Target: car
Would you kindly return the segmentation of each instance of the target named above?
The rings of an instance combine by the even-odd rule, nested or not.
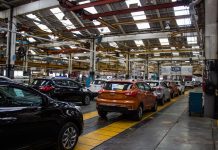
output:
[[[143,115],[143,111],[145,110],[149,110],[156,111],[157,109],[157,99],[152,90],[150,86],[144,82],[132,81],[107,81],[104,86],[102,90],[100,91],[96,101],[96,106],[99,116],[103,118],[106,118],[107,113],[112,112],[119,112],[125,114],[131,114],[135,120],[141,120]]]
[[[183,83],[180,81],[175,81],[176,84],[179,90],[179,95],[184,94],[185,90],[185,87],[184,83]]]
[[[78,102],[82,102],[83,105],[89,105],[93,97],[91,91],[82,86],[81,84],[75,81],[68,78],[54,77],[50,78],[40,78],[34,79],[31,85],[32,85],[32,87],[48,95],[54,99],[61,100],[59,101]]]
[[[91,83],[89,90],[93,93],[94,98],[95,97],[98,96],[98,92],[101,90],[104,85],[106,81],[107,80],[97,79],[95,80]]]
[[[170,93],[170,89],[168,87],[164,82],[160,81],[146,81],[147,85],[148,83],[154,91],[154,92],[157,97],[158,102],[162,105],[165,105],[163,104],[167,101],[170,101],[171,97]]]
[[[185,81],[185,88],[194,88],[194,83],[191,81]]]
[[[179,90],[175,82],[173,81],[164,81],[169,88],[170,88],[171,98],[173,98],[179,95]]]
[[[9,78],[4,76],[0,76],[0,81],[4,81],[15,82],[13,80]]]
[[[38,91],[30,87],[26,86],[13,82],[6,82],[0,81],[0,141],[1,149],[40,149],[39,147],[55,146],[59,150],[72,150],[75,146],[83,130],[84,123],[83,122],[83,116],[81,110],[79,106],[75,106],[73,103],[57,101]]]

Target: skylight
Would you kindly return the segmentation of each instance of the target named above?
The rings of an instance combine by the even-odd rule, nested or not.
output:
[[[110,42],[109,45],[113,47],[118,48],[118,44],[117,46],[116,42]]]
[[[185,18],[183,19],[176,19],[177,25],[180,26],[191,25],[191,19],[189,18]]]
[[[85,10],[92,14],[97,14],[98,13],[96,9],[94,8],[96,7],[87,7],[89,8],[84,8],[84,10]],[[79,5],[86,4],[86,3],[90,3],[90,0],[86,0],[88,1],[79,2]]]
[[[66,18],[64,13],[60,10],[61,9],[57,7],[49,10],[58,18],[58,19],[68,30],[73,29],[75,29],[76,28],[69,19]]]
[[[196,36],[194,37],[187,37],[187,43],[190,44],[197,44],[197,37]]]
[[[79,34],[81,35],[81,32],[77,31],[72,31],[72,33]]]
[[[199,55],[201,53],[197,51],[193,51],[193,55]]]
[[[163,45],[169,45],[169,41],[168,38],[159,38],[160,44]]]
[[[139,20],[146,19],[146,17],[144,11],[141,11],[137,12],[132,12],[131,14],[134,20]]]
[[[144,44],[142,40],[134,40],[135,44],[139,47],[140,46],[144,46]]]
[[[126,3],[129,8],[130,6],[130,5],[134,4],[138,4],[138,6],[141,6],[140,0],[126,0]]]
[[[171,47],[171,50],[175,50],[176,48],[175,47]]]
[[[179,56],[179,52],[173,52],[173,54],[172,52],[173,56]]]
[[[79,57],[75,56],[74,59],[79,59]]]
[[[32,43],[32,42],[36,42],[37,41],[33,38],[32,37],[28,38],[28,41]]]
[[[185,6],[180,6],[172,8],[174,9],[174,12],[175,16],[187,15],[191,14],[189,12],[189,7]]]
[[[42,30],[46,32],[52,32],[46,25],[36,22],[34,22],[37,21],[41,22],[41,21],[36,15],[32,14],[27,14],[29,15],[25,15],[29,18],[35,20],[35,21],[33,22]]]
[[[109,33],[110,31],[108,27],[101,27],[97,29],[100,31],[98,32],[103,33]]]
[[[146,29],[150,28],[150,27],[149,23],[138,23],[135,25],[139,28],[137,29]]]
[[[99,21],[95,20],[91,21],[95,24],[93,25],[100,25],[101,23]]]

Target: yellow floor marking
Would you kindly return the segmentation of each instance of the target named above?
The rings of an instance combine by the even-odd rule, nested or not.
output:
[[[94,112],[91,112],[83,114],[83,119],[85,120],[90,119],[94,117],[98,116],[98,115],[97,111],[92,111]]]
[[[115,136],[139,123],[140,121],[122,120],[115,122],[107,126],[94,131],[84,135],[80,136],[78,143],[75,148],[75,150],[84,150],[91,149],[99,145]],[[178,98],[173,98],[175,99],[171,99],[171,101],[167,103],[163,106],[159,106],[157,112],[152,112],[146,113],[143,117],[141,121],[145,120],[151,117],[156,113],[171,105],[176,102]],[[95,116],[94,113],[95,115],[94,111],[92,115]],[[81,149],[81,144],[84,147],[82,148]],[[186,91],[185,96],[187,93]]]

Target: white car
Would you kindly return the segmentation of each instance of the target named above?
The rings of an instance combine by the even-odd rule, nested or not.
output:
[[[191,81],[186,81],[185,84],[185,88],[194,88],[194,83]]]
[[[103,87],[106,81],[107,80],[98,79],[94,80],[90,85],[90,88],[89,89],[93,94],[94,98],[95,97],[99,94],[98,93]]]
[[[181,83],[181,81],[175,81],[176,84],[179,90],[179,94],[182,95],[180,94],[184,94],[185,90],[185,88],[184,84]]]
[[[148,83],[154,91],[154,93],[157,97],[157,99],[161,105],[164,105],[165,102],[170,100],[171,99],[170,90],[166,84],[167,83],[165,83],[161,81],[146,81],[147,85]]]

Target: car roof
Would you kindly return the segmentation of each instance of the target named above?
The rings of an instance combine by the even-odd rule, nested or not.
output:
[[[142,82],[144,81],[131,80],[111,80],[106,82],[113,82],[126,83],[133,83]]]

